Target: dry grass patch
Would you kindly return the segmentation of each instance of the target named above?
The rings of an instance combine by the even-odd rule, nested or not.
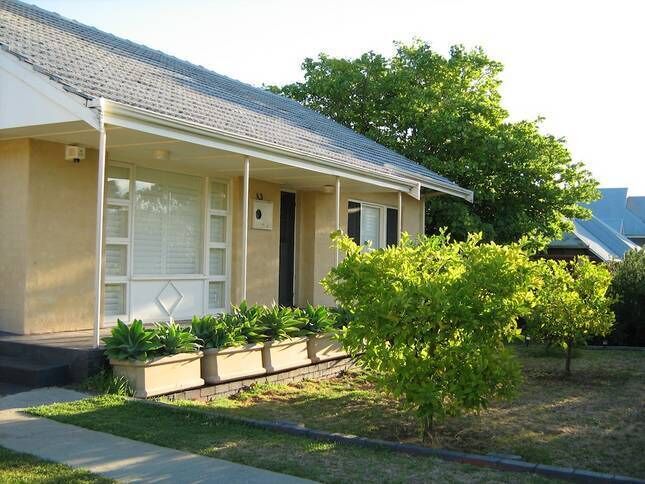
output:
[[[568,379],[563,376],[564,361],[561,354],[538,347],[527,348],[517,347],[524,369],[525,380],[517,398],[507,402],[496,402],[487,410],[449,419],[436,429],[437,446],[481,453],[505,453],[518,454],[528,461],[585,468],[602,472],[615,472],[645,478],[645,461],[642,457],[645,446],[645,352],[609,350],[605,351],[579,350],[572,364],[573,375]],[[345,376],[325,381],[309,381],[291,385],[261,385],[241,394],[235,399],[219,399],[206,406],[218,412],[253,418],[296,422],[314,428],[398,441],[419,442],[418,426],[413,414],[399,402],[377,390],[363,373],[351,373]]]

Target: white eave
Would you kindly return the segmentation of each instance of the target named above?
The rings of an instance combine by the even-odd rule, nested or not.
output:
[[[233,152],[241,155],[265,159],[274,162],[359,181],[407,193],[417,199],[421,197],[421,188],[427,188],[459,197],[472,202],[473,192],[449,183],[425,177],[410,178],[394,174],[380,173],[372,170],[342,163],[326,158],[312,155],[297,150],[281,147],[267,142],[228,132],[200,124],[157,113],[144,109],[105,99],[96,99],[87,103],[89,106],[103,110],[105,123],[193,143]]]

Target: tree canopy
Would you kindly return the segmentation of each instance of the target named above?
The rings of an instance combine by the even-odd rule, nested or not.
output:
[[[502,64],[487,57],[482,49],[468,50],[460,46],[452,47],[447,57],[433,51],[428,43],[418,41],[410,45],[397,44],[396,53],[390,58],[371,52],[366,53],[355,59],[342,59],[320,54],[317,59],[307,58],[303,63],[304,81],[279,87],[269,86],[271,91],[285,95],[390,148],[475,192],[475,200],[473,204],[449,196],[433,198],[427,210],[428,229],[433,232],[444,226],[456,237],[464,239],[468,232],[482,231],[487,239],[505,242],[516,240],[527,234],[553,238],[572,228],[570,218],[588,218],[589,211],[578,204],[598,198],[597,183],[581,163],[574,162],[564,140],[540,132],[540,119],[511,122],[501,102],[500,89]]]

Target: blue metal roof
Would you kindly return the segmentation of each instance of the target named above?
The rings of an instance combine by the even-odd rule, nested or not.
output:
[[[645,237],[645,197],[627,197],[628,188],[605,188],[600,190],[602,198],[589,204],[585,204],[593,213],[592,218],[588,220],[573,219],[575,230],[564,235],[563,239],[552,241],[550,246],[554,248],[586,248],[603,260],[622,259],[625,253],[630,250],[640,248],[628,238]]]

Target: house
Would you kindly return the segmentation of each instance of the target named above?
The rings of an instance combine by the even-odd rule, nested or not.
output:
[[[586,255],[598,261],[621,260],[627,251],[637,249],[645,245],[645,197],[628,197],[628,188],[600,188],[601,198],[597,201],[586,205],[592,212],[592,217],[588,220],[573,219],[574,231],[564,235],[563,239],[552,241],[547,251],[550,258],[569,259],[579,255]]]
[[[415,235],[424,231],[424,208],[428,195],[454,196],[472,201],[472,192],[384,147],[295,102],[27,4],[11,0],[0,0],[0,231],[0,331],[22,334],[91,330],[98,345],[100,328],[137,317],[149,322],[228,310],[231,303],[333,304],[318,282],[337,263],[338,255],[330,246],[329,234],[339,227],[360,242],[371,241],[376,248],[396,242],[402,230]]]

